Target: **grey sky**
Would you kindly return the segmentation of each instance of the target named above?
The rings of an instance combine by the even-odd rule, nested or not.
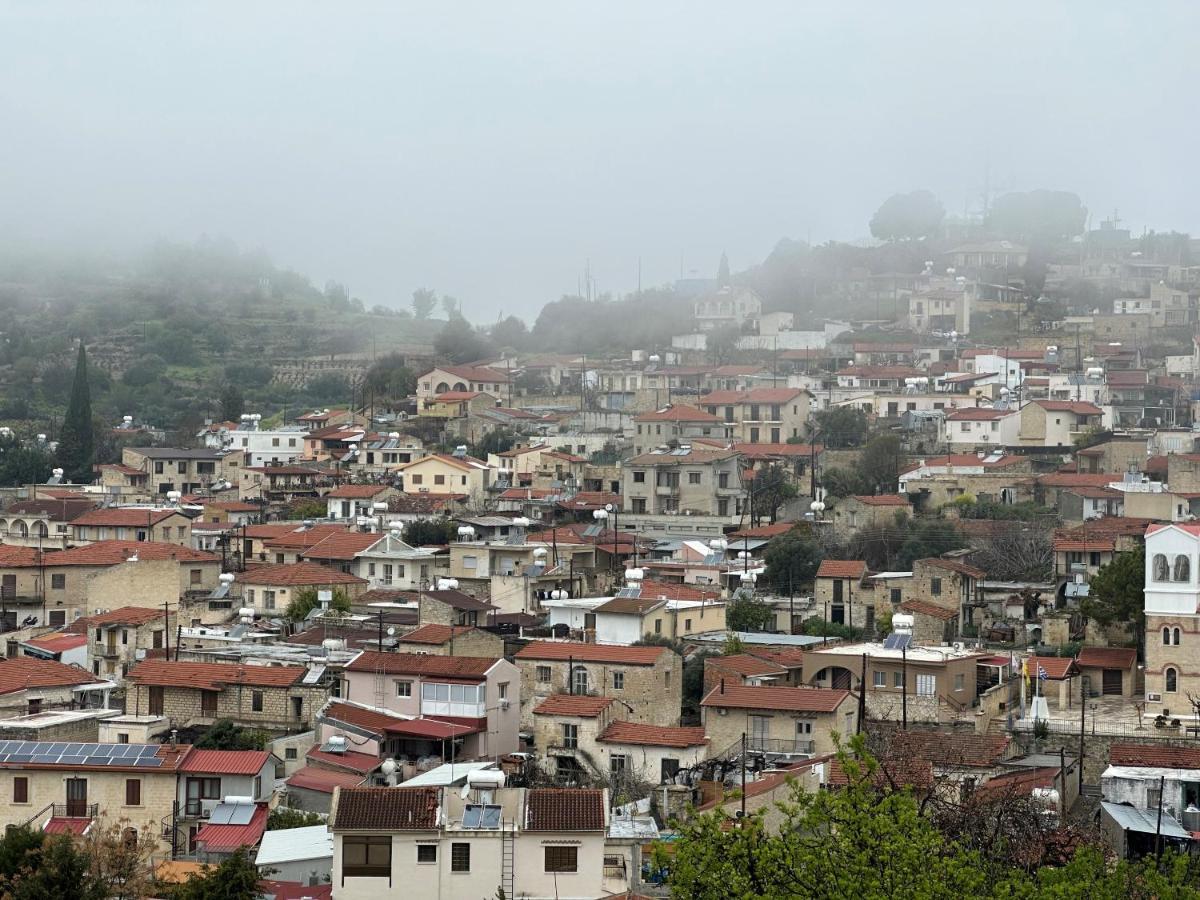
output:
[[[573,289],[588,258],[600,290],[632,290],[640,255],[646,285],[677,278],[681,265],[710,275],[723,248],[736,270],[763,258],[780,237],[860,239],[877,204],[892,191],[929,187],[956,213],[979,192],[989,160],[994,187],[1074,189],[1099,219],[1117,207],[1127,226],[1200,231],[1193,94],[1198,72],[1194,43],[1200,12],[1195,3],[1067,4],[532,3],[480,4],[16,3],[0,7],[0,240],[62,240],[114,247],[223,234],[322,281],[337,277],[368,303],[404,304],[418,285],[457,295],[476,321],[511,311],[532,317],[541,304]]]

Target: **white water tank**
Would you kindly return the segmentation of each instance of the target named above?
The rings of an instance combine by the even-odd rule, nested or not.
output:
[[[466,781],[469,788],[490,790],[504,787],[506,781],[504,772],[498,769],[481,769],[468,772]]]

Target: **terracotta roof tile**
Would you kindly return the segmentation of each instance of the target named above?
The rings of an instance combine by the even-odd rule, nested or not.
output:
[[[1077,664],[1082,667],[1091,667],[1132,669],[1136,662],[1137,653],[1134,648],[1086,647],[1080,650],[1077,657]]]
[[[312,790],[321,793],[332,794],[336,787],[349,788],[361,786],[365,778],[363,774],[340,771],[314,766],[305,766],[295,772],[286,780],[286,784],[291,788]]]
[[[429,623],[399,637],[399,643],[414,643],[434,645],[442,645],[448,643],[452,637],[456,637],[477,630],[470,626],[453,626],[437,623]]]
[[[614,702],[612,698],[565,694],[556,694],[548,697],[532,711],[537,715],[554,715],[575,716],[589,718],[596,718]]]
[[[331,535],[310,546],[299,555],[304,559],[314,559],[348,561],[354,559],[357,554],[366,550],[383,540],[384,536],[377,533],[347,532],[342,534]]]
[[[675,727],[621,721],[612,723],[597,737],[597,741],[604,743],[626,744],[681,748],[704,745],[708,740],[703,727]]]
[[[783,666],[775,662],[750,653],[741,653],[725,656],[719,656],[709,657],[704,660],[705,667],[730,672],[749,677],[774,676],[786,675],[788,670]]]
[[[300,562],[293,564],[271,565],[252,567],[238,575],[237,579],[241,584],[283,586],[309,586],[367,584],[365,579],[314,563]]]
[[[1113,765],[1136,767],[1153,767],[1187,769],[1200,769],[1200,747],[1169,746],[1156,744],[1116,743],[1111,746],[1109,763]]]
[[[938,557],[915,560],[914,565],[923,564],[950,571],[976,579],[986,578],[986,573],[979,568],[953,560]]]
[[[702,700],[701,705],[707,707],[715,707],[749,709],[766,709],[805,712],[834,712],[850,695],[850,691],[818,688],[733,685],[714,687]]]
[[[82,669],[54,661],[21,656],[0,660],[0,695],[14,693],[29,689],[53,687],[66,687],[100,682],[100,680]]]
[[[488,671],[499,662],[499,658],[483,657],[438,656],[425,654],[376,652],[364,650],[346,668],[349,672],[371,672],[382,671],[386,674],[405,674],[465,678],[478,681],[483,679]]]
[[[344,788],[337,791],[329,824],[333,831],[352,830],[365,830],[377,832],[436,829],[439,803],[439,789],[434,787],[414,788],[394,787]]]
[[[166,612],[160,608],[153,608],[128,606],[77,619],[68,626],[67,631],[86,634],[89,628],[100,627],[108,625],[130,625],[137,626],[163,619]]]
[[[1011,737],[1004,735],[982,735],[960,732],[922,731],[896,732],[891,738],[888,756],[919,760],[928,760],[939,766],[991,767],[1004,760],[1011,743]]]
[[[346,499],[370,499],[390,489],[387,485],[353,484],[342,484],[326,494],[325,498]]]
[[[143,527],[148,524],[156,524],[173,516],[180,515],[179,510],[120,507],[93,509],[71,520],[74,526]]]
[[[657,646],[627,646],[569,642],[534,641],[523,648],[514,656],[519,660],[574,661],[649,666],[655,665],[665,654],[674,653],[668,648]]]
[[[42,554],[36,548],[30,547],[7,545],[0,545],[0,568],[28,568],[42,565]]]
[[[84,546],[48,553],[45,562],[47,566],[77,565],[82,566],[108,566],[120,564],[135,555],[141,560],[160,560],[175,559],[182,563],[220,563],[220,556],[177,545],[159,542],[117,541],[98,541]]]
[[[864,505],[873,506],[900,506],[907,507],[910,505],[907,497],[900,495],[855,495],[850,498]]]
[[[1039,667],[1046,672],[1047,678],[1051,680],[1061,680],[1077,673],[1077,666],[1073,657],[1046,657],[1030,656],[1027,661],[1027,671],[1031,679],[1037,677]]]
[[[861,578],[866,574],[867,570],[866,562],[861,560],[839,560],[823,559],[816,574],[817,578]]]
[[[308,670],[302,666],[271,666],[218,663],[183,662],[147,659],[139,663],[127,674],[126,678],[136,683],[156,686],[222,690],[227,685],[246,685],[264,687],[289,687],[302,679]]]
[[[947,621],[956,618],[959,614],[958,610],[946,608],[930,602],[919,600],[910,600],[902,603],[900,609],[905,612],[911,612],[936,618],[940,620]]]
[[[588,788],[533,788],[526,791],[526,830],[542,832],[581,831],[604,831],[607,825],[603,790]]]
[[[713,423],[721,421],[712,414],[693,406],[683,405],[672,405],[653,411],[640,414],[634,417],[634,422],[651,422],[672,421]]]

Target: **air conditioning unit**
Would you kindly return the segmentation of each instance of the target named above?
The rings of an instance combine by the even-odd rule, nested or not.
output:
[[[500,698],[498,702],[499,707],[501,710],[505,710],[509,709],[511,701],[507,698]]]
[[[223,800],[219,799],[201,799],[201,810],[202,816],[206,818],[210,817],[216,806],[220,804]]]
[[[1154,693],[1148,692],[1146,695],[1147,702],[1161,702],[1162,698],[1161,693]]]

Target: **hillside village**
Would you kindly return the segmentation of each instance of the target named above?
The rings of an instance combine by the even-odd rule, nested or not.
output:
[[[453,362],[428,345],[404,350],[413,391],[390,399],[357,389],[354,404],[207,419],[182,441],[130,416],[112,424],[120,458],[0,490],[0,792],[4,825],[78,835],[115,820],[152,842],[159,861],[215,863],[247,847],[285,896],[367,897],[407,884],[406,896],[550,897],[664,896],[670,889],[669,843],[682,824],[708,811],[772,816],[791,791],[837,792],[846,786],[845,747],[860,735],[896,788],[952,805],[968,817],[990,803],[1025,803],[1025,851],[1049,862],[1056,848],[1092,842],[1117,859],[1200,848],[1200,414],[1200,270],[1106,223],[1032,265],[1031,246],[1012,236],[947,237],[908,275],[847,266],[829,288],[863,315],[809,322],[766,304],[750,275],[684,279],[671,290],[692,314],[667,341],[599,358],[546,345]],[[280,808],[314,814],[302,830],[268,828]],[[1110,312],[1080,308],[1079,297],[1103,297]],[[8,440],[37,448],[48,440],[9,432]],[[67,425],[50,450],[70,451]],[[84,347],[75,384],[88,380]]]

